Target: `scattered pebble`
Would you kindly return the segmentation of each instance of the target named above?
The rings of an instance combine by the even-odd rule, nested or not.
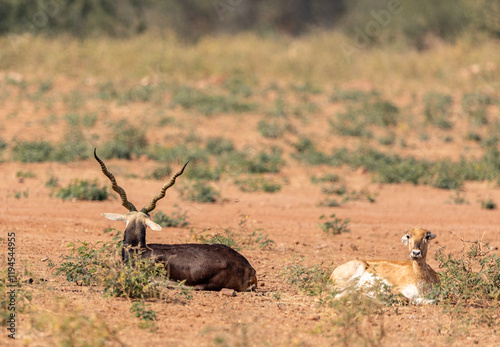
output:
[[[233,289],[223,288],[222,290],[221,288],[220,294],[226,296],[236,296],[236,291]]]

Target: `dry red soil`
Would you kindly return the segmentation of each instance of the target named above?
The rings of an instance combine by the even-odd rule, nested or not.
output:
[[[146,301],[157,316],[156,329],[140,328],[140,320],[132,316],[129,299],[103,297],[101,288],[77,286],[54,274],[47,266],[47,258],[56,261],[69,252],[67,245],[77,239],[92,242],[112,240],[103,230],[112,227],[123,230],[125,225],[101,217],[102,212],[125,213],[118,199],[110,198],[104,202],[66,201],[51,196],[51,189],[44,186],[48,177],[57,176],[64,187],[74,179],[98,179],[101,184],[109,184],[94,160],[66,164],[56,163],[24,164],[8,161],[0,163],[0,236],[6,238],[8,233],[16,233],[16,261],[19,269],[25,268],[24,280],[34,279],[34,283],[23,282],[22,287],[33,294],[28,309],[18,315],[16,341],[7,339],[5,329],[1,330],[0,345],[52,346],[64,340],[64,334],[76,334],[60,328],[65,322],[71,327],[71,318],[87,316],[95,325],[91,334],[112,334],[106,345],[147,346],[313,346],[350,345],[417,346],[467,345],[494,346],[500,341],[499,328],[469,321],[466,317],[444,312],[440,305],[387,307],[382,314],[359,319],[356,326],[345,328],[336,323],[343,317],[334,307],[320,306],[317,297],[304,295],[283,276],[284,266],[298,263],[308,267],[317,264],[330,271],[337,265],[354,258],[377,259],[407,259],[408,252],[399,240],[410,227],[425,227],[438,236],[430,245],[428,263],[439,272],[438,264],[433,256],[441,247],[447,252],[460,252],[464,246],[462,239],[489,241],[493,253],[499,254],[500,239],[498,212],[482,209],[479,201],[487,197],[500,202],[500,190],[492,183],[466,183],[464,192],[469,204],[457,205],[451,202],[452,191],[408,184],[384,185],[373,183],[370,173],[349,168],[313,167],[289,161],[277,177],[285,182],[281,191],[272,194],[260,192],[244,193],[236,187],[232,178],[224,176],[216,185],[223,199],[213,205],[182,201],[178,189],[183,176],[156,208],[170,215],[176,203],[188,214],[189,228],[165,228],[160,233],[148,230],[147,241],[153,243],[182,243],[190,240],[192,228],[212,234],[231,227],[242,238],[238,225],[245,219],[249,230],[259,229],[275,242],[275,247],[263,250],[251,245],[241,247],[241,252],[257,271],[259,284],[256,292],[238,293],[233,297],[216,292],[190,292],[191,298],[174,289],[170,290],[167,298]],[[162,182],[142,178],[158,164],[142,157],[131,161],[108,160],[108,166],[135,205],[145,205],[158,190]],[[317,206],[324,197],[320,185],[311,183],[311,176],[338,173],[351,191],[367,190],[376,198],[374,204],[362,198],[334,208]],[[228,115],[189,123],[196,134],[202,137],[217,135],[232,139],[238,147],[258,140],[256,131],[246,134],[240,119],[232,121]],[[329,236],[319,228],[320,216],[333,214],[350,220],[350,232]],[[27,108],[11,126],[2,115],[2,135],[7,141],[21,132],[19,124],[29,120],[34,123],[48,114],[38,115]],[[155,131],[152,136],[161,139],[170,134],[168,127]],[[16,174],[20,171],[35,173],[35,177],[20,179]],[[57,325],[51,328],[38,322],[44,319]],[[244,124],[255,130],[256,117]],[[26,196],[15,197],[17,192],[28,192]],[[76,345],[86,340],[78,335]],[[89,341],[96,341],[94,336],[87,336]],[[37,132],[32,126],[28,132]]]

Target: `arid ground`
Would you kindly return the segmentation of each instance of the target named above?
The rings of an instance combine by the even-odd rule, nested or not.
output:
[[[424,66],[389,75],[384,85],[382,75],[397,58],[383,59],[377,51],[353,64],[371,71],[366,77],[345,74],[329,81],[313,70],[311,79],[280,71],[274,76],[259,75],[259,64],[248,64],[257,71],[251,74],[244,70],[245,58],[224,73],[222,64],[176,78],[174,83],[141,54],[144,70],[125,71],[130,59],[120,50],[110,73],[99,63],[102,44],[67,42],[76,52],[63,57],[64,46],[35,39],[29,55],[41,54],[39,67],[35,58],[20,57],[19,66],[11,60],[9,70],[0,71],[0,135],[5,144],[0,165],[0,185],[2,254],[7,254],[7,235],[15,232],[15,260],[24,294],[17,297],[16,340],[9,339],[3,326],[0,345],[61,346],[107,345],[144,346],[304,346],[360,345],[389,346],[499,345],[499,312],[490,312],[483,307],[397,304],[367,307],[340,307],[329,300],[326,285],[319,294],[306,291],[300,284],[308,275],[329,274],[337,265],[354,258],[407,260],[409,251],[399,241],[409,227],[426,227],[438,236],[430,243],[428,263],[440,273],[436,252],[459,254],[475,240],[487,241],[490,254],[500,254],[499,210],[486,206],[500,201],[498,179],[472,180],[446,176],[452,183],[445,187],[431,175],[417,182],[386,183],[367,165],[301,159],[300,153],[330,155],[344,146],[350,156],[361,146],[430,162],[480,159],[485,150],[484,139],[495,135],[500,119],[498,86],[492,84],[500,69],[493,57],[496,48],[482,47],[483,56],[469,54],[457,60],[454,51],[468,51],[461,46],[437,47],[434,53],[444,74],[417,76]],[[184,227],[166,227],[160,232],[148,230],[148,243],[195,243],[217,234],[232,238],[258,273],[258,290],[229,296],[220,293],[171,289],[160,299],[144,299],[147,309],[155,312],[156,320],[148,326],[131,312],[132,299],[104,296],[102,287],[75,285],[49,267],[69,254],[68,244],[77,240],[88,242],[111,241],[107,228],[125,229],[123,223],[109,221],[100,215],[104,212],[126,213],[113,191],[105,201],[58,198],[58,191],[79,178],[112,189],[91,154],[95,146],[100,152],[123,129],[134,129],[124,141],[146,140],[141,148],[131,150],[131,159],[118,159],[111,154],[104,160],[136,207],[145,206],[171,174],[157,180],[151,176],[167,156],[151,154],[183,146],[167,164],[175,172],[187,158],[193,160],[156,209],[170,215],[180,211],[189,224]],[[355,126],[339,114],[362,106],[341,92],[355,91],[361,100],[389,102],[397,111],[388,110],[396,119],[383,124],[366,120],[360,124],[361,133],[338,132],[335,125]],[[46,141],[54,146],[73,146],[76,136],[84,142],[82,160],[44,158],[41,162],[24,162],[22,143]],[[248,172],[248,164],[235,164],[206,149],[210,139],[222,139],[236,151],[256,160],[261,152],[270,155],[264,167],[276,160],[277,169]],[[446,116],[453,126],[441,126],[425,116],[426,94],[433,91],[451,96],[452,102]],[[463,96],[478,91],[492,99],[487,103],[487,123],[473,123],[462,110]],[[185,199],[190,182],[209,184],[218,194],[213,204]],[[176,92],[182,87],[212,95],[234,95],[236,106],[228,99],[183,98]],[[333,218],[348,220],[348,229],[338,233],[326,232],[320,227]],[[291,50],[283,60],[302,68],[306,63]],[[213,58],[212,45],[200,43],[197,52]],[[297,41],[295,49],[314,53],[314,48]],[[55,50],[60,59],[43,55],[45,42],[47,51]],[[307,152],[300,143],[313,143],[316,153]],[[401,53],[400,58],[418,59],[411,53]],[[259,185],[267,182],[275,185],[267,190]],[[467,136],[473,131],[484,143]],[[77,67],[91,65],[84,73]]]

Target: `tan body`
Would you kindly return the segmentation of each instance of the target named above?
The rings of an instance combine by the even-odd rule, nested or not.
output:
[[[411,260],[407,261],[379,260],[353,260],[337,267],[333,272],[330,279],[334,281],[336,288],[341,292],[349,288],[360,288],[373,286],[377,280],[393,286],[393,290],[402,294],[413,302],[418,303],[427,302],[424,297],[434,284],[439,283],[439,278],[437,274],[426,262],[427,249],[429,240],[435,238],[435,235],[424,229],[416,228],[408,231],[401,241],[409,246]]]

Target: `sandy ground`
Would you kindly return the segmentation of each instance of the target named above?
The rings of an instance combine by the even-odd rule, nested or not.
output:
[[[246,193],[239,190],[231,178],[225,176],[215,184],[223,199],[213,205],[182,201],[177,186],[168,191],[167,197],[159,203],[157,209],[169,214],[175,211],[174,204],[178,204],[187,213],[190,224],[188,228],[165,228],[160,232],[148,231],[147,240],[151,243],[183,243],[191,239],[190,229],[215,233],[231,227],[240,238],[245,237],[237,225],[246,219],[247,233],[258,229],[276,243],[273,248],[263,249],[250,245],[242,245],[241,252],[257,270],[259,284],[257,292],[239,293],[232,298],[217,292],[189,292],[190,298],[179,290],[171,290],[167,299],[146,301],[157,314],[156,329],[140,328],[140,321],[131,314],[129,300],[104,297],[99,288],[75,286],[48,269],[47,259],[57,260],[69,252],[67,245],[75,240],[110,241],[111,236],[103,231],[110,226],[122,230],[125,225],[102,218],[101,212],[125,213],[118,199],[110,198],[104,202],[64,201],[53,196],[45,183],[50,176],[57,176],[62,187],[74,179],[98,179],[101,184],[109,184],[94,160],[65,164],[55,163],[23,164],[7,161],[0,164],[0,236],[6,238],[8,233],[15,233],[17,267],[27,269],[22,279],[35,279],[32,284],[25,282],[21,286],[32,294],[30,309],[18,315],[16,345],[45,346],[64,344],[64,335],[76,345],[95,344],[100,334],[107,336],[105,344],[133,346],[314,346],[349,345],[419,346],[465,345],[496,346],[500,340],[498,327],[475,323],[474,319],[446,312],[438,305],[385,307],[384,314],[338,323],[348,315],[330,307],[320,306],[317,297],[306,295],[287,282],[283,269],[291,264],[316,265],[330,271],[336,266],[355,257],[369,259],[407,259],[407,251],[399,240],[410,227],[426,227],[438,236],[430,245],[428,263],[439,272],[434,255],[441,247],[448,253],[463,250],[462,240],[487,240],[499,255],[500,237],[497,211],[482,210],[479,201],[487,197],[500,202],[500,190],[492,183],[466,183],[464,190],[468,204],[456,205],[451,202],[453,192],[409,184],[385,185],[373,183],[370,173],[349,168],[313,167],[290,161],[276,177],[285,183],[282,190],[272,194],[260,192]],[[186,112],[182,124],[189,124],[189,128],[158,128],[150,134],[152,142],[170,137],[175,139],[191,131],[203,138],[216,135],[231,138],[239,149],[254,142],[265,146],[270,140],[260,138],[254,129],[248,133],[241,130],[242,116],[221,115],[197,120]],[[158,190],[162,182],[142,178],[158,164],[142,157],[131,161],[111,160],[107,162],[134,205],[145,205]],[[37,112],[29,102],[21,102],[15,121],[9,121],[6,115],[15,109],[15,101],[8,101],[4,106],[2,137],[9,142],[17,135],[39,139],[40,121],[50,114],[45,111]],[[320,185],[311,183],[311,176],[338,173],[350,190],[365,190],[375,197],[375,202],[359,199],[334,208],[317,206],[324,197]],[[331,236],[321,230],[319,216],[334,214],[338,217],[350,219],[350,232]],[[147,112],[143,106],[125,108],[115,105],[108,108],[111,117]],[[78,336],[78,317],[86,317],[93,327],[89,335]],[[334,147],[343,143],[340,136],[328,142],[328,135],[318,130],[317,140]],[[321,127],[321,118],[316,118],[303,127],[311,134]],[[48,126],[47,138],[59,139],[61,130]],[[260,118],[248,116],[245,125],[253,129]],[[2,328],[0,345],[13,344]],[[35,173],[35,177],[20,179],[17,175],[18,171]],[[434,153],[432,147],[426,147],[424,154]],[[41,319],[52,323],[40,324]],[[2,252],[7,253],[4,242]]]

